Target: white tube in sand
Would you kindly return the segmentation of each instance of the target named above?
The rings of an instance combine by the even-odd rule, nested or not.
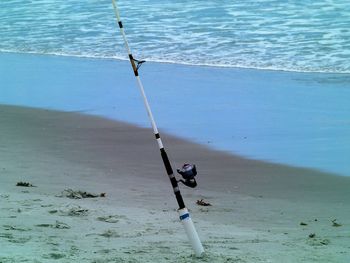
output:
[[[204,251],[204,249],[202,245],[198,235],[191,218],[187,209],[188,208],[178,209],[180,219],[185,229],[186,234],[190,242],[192,247],[194,250],[197,257],[200,257]]]

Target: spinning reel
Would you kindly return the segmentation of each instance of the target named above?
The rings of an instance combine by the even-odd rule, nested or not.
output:
[[[177,181],[180,182],[189,187],[194,188],[198,185],[197,184],[195,178],[195,177],[197,174],[196,166],[193,164],[189,164],[185,163],[182,167],[181,169],[177,169],[177,172],[182,176],[184,180],[181,179]]]

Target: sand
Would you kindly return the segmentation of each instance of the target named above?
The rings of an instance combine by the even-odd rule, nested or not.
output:
[[[349,178],[319,172],[314,170],[291,167],[246,159],[202,146],[162,133],[164,143],[174,167],[178,167],[185,162],[195,163],[199,169],[198,182],[199,186],[195,189],[180,187],[206,251],[205,255],[199,259],[194,256],[178,218],[176,203],[151,130],[137,127],[129,124],[81,114],[10,106],[0,106],[0,160],[0,262],[325,262],[347,262],[350,257],[350,243]],[[67,188],[97,194],[105,193],[105,197],[72,199],[65,196]],[[208,207],[195,205],[199,198],[213,204]],[[16,182],[30,182],[34,187],[18,187]]]

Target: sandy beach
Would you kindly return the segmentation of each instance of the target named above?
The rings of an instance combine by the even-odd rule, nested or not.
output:
[[[350,263],[350,102],[350,32],[348,28],[350,7],[347,1],[143,1],[41,1],[0,1],[0,263],[155,263],[229,263]],[[173,177],[171,186],[166,171],[171,174],[163,143],[174,171],[186,163],[195,164],[198,170],[197,187],[193,189],[179,183],[181,193],[204,247],[205,253],[194,252],[183,228],[190,224],[182,200]]]
[[[190,210],[206,251],[205,257],[198,259],[194,257],[178,218],[177,207],[151,131],[124,123],[81,114],[10,106],[0,106],[1,125],[0,130],[1,181],[0,188],[1,207],[0,220],[0,262],[218,262],[348,262],[350,243],[349,178],[318,172],[314,170],[297,168],[246,159],[208,148],[162,133],[172,163],[176,167],[187,161],[197,164],[199,172],[198,180],[199,186],[194,190],[181,187],[187,206]],[[84,191],[98,195],[105,192],[105,197],[71,199],[67,193],[68,189]],[[213,204],[209,208],[196,205],[198,198]],[[16,187],[17,182],[30,182],[34,187]]]

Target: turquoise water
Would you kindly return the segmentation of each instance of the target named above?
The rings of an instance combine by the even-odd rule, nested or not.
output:
[[[178,63],[235,67],[241,67],[301,71],[350,73],[350,4],[348,0],[296,0],[292,1],[270,0],[239,1],[235,0],[194,0],[190,1],[180,0],[136,0],[132,1],[120,0],[119,3],[124,24],[135,56],[151,61],[162,61]],[[126,58],[124,48],[115,24],[111,1],[91,0],[84,1],[72,0],[13,0],[0,2],[0,51],[66,55],[73,56]]]

